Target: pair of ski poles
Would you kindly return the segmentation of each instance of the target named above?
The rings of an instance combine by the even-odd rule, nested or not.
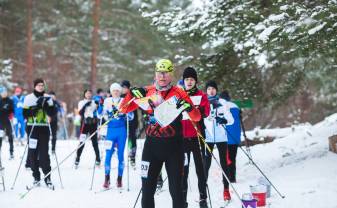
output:
[[[34,118],[34,122],[30,131],[29,135],[27,139],[27,145],[26,143],[25,147],[20,163],[17,171],[16,174],[14,181],[11,188],[13,190],[17,180],[21,167],[27,151],[29,143],[28,143],[30,138],[31,138],[32,133],[34,130],[36,123]],[[56,152],[53,152],[58,169],[58,173],[60,181],[61,187],[63,190],[63,184],[59,167],[58,159],[57,158]],[[50,122],[48,120],[48,125],[50,136],[51,138],[52,136],[52,134]]]
[[[101,128],[107,125],[113,118],[110,118],[99,128],[82,142],[82,144],[81,144],[65,157],[57,166],[53,168],[46,174],[44,176],[37,184],[39,183],[46,178],[53,172],[57,169],[68,159],[81,147],[86,143],[86,141],[90,140],[99,130]],[[32,190],[37,186],[35,185],[30,189],[25,192],[26,193],[21,194],[21,196],[20,198],[22,199],[27,196],[30,192]],[[133,98],[125,104],[121,109],[127,108],[135,99],[136,98]],[[117,115],[122,111],[120,110],[115,113],[115,115]]]

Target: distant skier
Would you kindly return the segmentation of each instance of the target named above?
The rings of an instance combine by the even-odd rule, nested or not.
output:
[[[56,97],[56,93],[54,91],[50,91],[49,94],[53,100],[55,108],[57,113],[54,115],[50,117],[50,124],[52,136],[52,152],[55,153],[56,147],[57,134],[58,126],[58,114],[61,113],[62,110],[60,109],[62,108],[60,103],[57,101]]]
[[[13,122],[15,131],[15,135],[18,140],[19,140],[21,144],[23,144],[23,140],[25,137],[25,125],[26,127],[25,120],[23,114],[23,104],[25,96],[22,93],[22,88],[18,87],[16,87],[14,91],[14,96],[13,94],[12,98],[14,105],[14,117]]]
[[[176,109],[181,108],[188,113],[191,120],[197,122],[201,118],[199,110],[194,107],[192,102],[188,95],[181,89],[172,85],[174,68],[172,62],[166,59],[162,59],[156,64],[155,75],[155,81],[154,85],[143,88],[132,88],[123,101],[121,105],[122,112],[126,113],[131,112],[138,108],[138,104],[133,100],[130,105],[128,103],[133,97],[138,99],[145,98],[149,106],[144,107],[148,115],[148,124],[146,130],[146,138],[143,151],[141,165],[142,187],[142,208],[154,208],[154,196],[156,189],[158,176],[164,163],[168,176],[169,188],[173,203],[172,208],[184,208],[184,203],[182,189],[182,183],[184,159],[182,125],[181,123],[182,117],[181,113],[172,123],[165,127],[161,127],[153,115],[154,109],[164,101],[170,99],[177,98]]]
[[[206,142],[212,152],[215,145],[216,145],[219,153],[220,163],[223,170],[228,177],[229,173],[226,159],[227,151],[227,145],[228,137],[223,125],[232,125],[234,121],[232,114],[230,113],[229,104],[226,100],[219,98],[217,93],[218,89],[216,82],[212,81],[206,82],[206,89],[207,93],[211,106],[210,105],[211,110],[210,114],[204,121],[206,128]],[[223,197],[225,201],[229,201],[231,198],[229,190],[229,183],[223,175],[223,180],[224,188]],[[208,174],[211,164],[212,156],[210,152],[206,149],[205,163],[206,179],[208,178]]]
[[[45,85],[43,79],[36,79],[34,82],[34,89],[33,93],[29,94],[25,97],[23,106],[24,110],[23,113],[26,120],[27,118],[27,135],[30,135],[28,139],[29,144],[28,155],[28,162],[30,163],[30,167],[33,172],[34,181],[34,185],[38,185],[41,178],[40,174],[39,167],[41,167],[44,174],[47,175],[51,170],[49,152],[49,142],[50,132],[48,122],[48,116],[54,116],[56,113],[56,109],[53,101],[51,97],[44,96]],[[51,181],[51,175],[48,175],[44,180],[48,187],[53,188],[53,185]]]
[[[239,107],[233,102],[231,102],[231,98],[228,92],[226,91],[222,91],[224,92],[220,93],[220,98],[225,99],[227,102],[231,113],[234,119],[234,123],[231,125],[227,125],[226,127],[228,135],[227,134],[228,142],[228,153],[227,162],[229,171],[229,175],[228,176],[230,180],[230,182],[235,183],[236,181],[236,159],[238,147],[240,145],[241,141],[241,130],[240,115],[241,111]]]
[[[111,119],[108,124],[108,128],[107,133],[105,144],[106,149],[105,166],[105,181],[103,185],[104,188],[109,188],[110,184],[111,157],[115,151],[115,148],[117,148],[118,162],[118,168],[117,187],[120,188],[122,187],[122,179],[124,167],[124,152],[127,136],[126,122],[127,118],[126,119],[126,114],[118,113],[120,109],[120,105],[123,99],[120,97],[122,88],[118,83],[113,83],[110,87],[110,91],[112,96],[104,100],[103,110],[103,114],[106,120]],[[133,112],[127,114],[129,120],[133,119]]]
[[[84,99],[80,101],[79,101],[78,105],[79,113],[81,116],[81,122],[80,145],[83,143],[87,136],[92,134],[97,131],[98,123],[97,112],[96,112],[99,105],[98,101],[94,101],[92,98],[92,91],[90,90],[85,90],[84,93]],[[95,133],[91,138],[92,145],[94,149],[96,157],[96,165],[100,165],[101,162],[100,155],[97,138],[97,134]],[[77,153],[75,163],[75,168],[77,168],[79,164],[81,155],[85,145],[83,144],[77,151]]]
[[[188,184],[189,166],[192,152],[198,180],[199,196],[199,204],[200,208],[207,208],[206,180],[204,170],[203,160],[199,143],[198,134],[204,131],[201,124],[203,120],[194,124],[190,120],[187,114],[185,112],[184,114],[182,122],[184,142],[185,163],[184,168],[183,189],[185,204],[185,208],[189,207],[188,206],[187,200]],[[207,95],[197,88],[197,84],[198,80],[197,73],[195,69],[191,67],[187,67],[183,73],[183,81],[182,83],[185,91],[190,97],[195,107],[198,108],[203,119],[209,116],[210,108],[210,104],[208,100]],[[198,128],[199,133],[195,130],[194,125]]]
[[[8,96],[7,90],[4,86],[0,86],[0,148],[1,146],[2,138],[6,135],[7,135],[10,147],[9,151],[10,153],[10,159],[14,159],[14,153],[13,155],[14,150],[13,139],[13,135],[12,126],[10,121],[10,117],[13,112],[14,107],[13,102]]]

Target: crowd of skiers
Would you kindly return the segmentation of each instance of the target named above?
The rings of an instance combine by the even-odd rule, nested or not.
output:
[[[205,86],[205,92],[197,86],[199,82],[197,72],[193,67],[188,67],[184,70],[182,78],[175,86],[173,79],[174,75],[174,66],[170,60],[162,59],[155,66],[154,82],[147,87],[132,87],[129,81],[125,80],[120,83],[111,83],[108,96],[100,88],[94,97],[91,89],[86,89],[83,94],[83,99],[78,102],[78,133],[79,145],[76,152],[75,167],[79,166],[82,152],[86,141],[90,138],[96,157],[96,165],[101,165],[101,156],[98,143],[99,139],[104,140],[105,156],[104,164],[105,172],[104,188],[110,188],[111,156],[116,152],[118,159],[117,187],[122,187],[122,179],[124,167],[124,155],[127,142],[130,142],[129,160],[134,167],[136,161],[137,137],[136,133],[139,120],[144,122],[146,137],[140,163],[142,186],[142,198],[141,202],[143,208],[154,208],[154,196],[161,177],[162,166],[165,164],[173,208],[183,208],[188,207],[187,197],[189,168],[192,154],[198,181],[199,197],[199,204],[201,208],[208,207],[207,182],[213,154],[214,146],[218,149],[220,165],[223,173],[223,200],[230,200],[229,183],[236,183],[236,157],[238,146],[241,141],[240,110],[238,106],[232,102],[228,92],[224,91],[220,93],[216,82],[208,81]],[[28,154],[26,166],[30,167],[33,173],[34,183],[39,183],[41,179],[39,166],[47,177],[43,177],[47,185],[52,185],[50,176],[49,141],[51,136],[52,152],[55,152],[56,138],[55,118],[60,107],[54,96],[53,92],[45,94],[45,81],[37,78],[34,82],[34,91],[26,96],[22,96],[22,89],[16,88],[13,97],[9,98],[5,87],[0,87],[0,149],[3,137],[7,135],[10,145],[10,156],[13,157],[13,136],[11,120],[11,116],[14,115],[13,124],[17,138],[22,138],[26,135],[28,143]],[[173,99],[177,108],[183,111],[168,125],[163,128],[154,115],[155,109],[164,102]]]

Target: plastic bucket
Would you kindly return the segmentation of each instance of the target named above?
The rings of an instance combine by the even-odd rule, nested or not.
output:
[[[262,185],[258,185],[254,186],[250,186],[251,192],[253,196],[257,201],[257,207],[264,206],[266,205],[266,186]]]
[[[250,193],[245,193],[244,195],[243,193],[242,200],[242,204],[245,205],[241,208],[256,208],[257,206],[257,200],[253,198],[252,194]]]
[[[266,194],[267,196],[265,197],[270,198],[271,194],[271,185],[268,181],[268,180],[263,177],[260,177],[258,180],[258,184],[266,186]]]

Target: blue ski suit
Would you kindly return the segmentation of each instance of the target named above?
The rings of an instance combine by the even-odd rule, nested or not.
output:
[[[13,95],[12,98],[14,106],[14,118],[15,118],[14,122],[15,134],[16,138],[20,138],[23,139],[25,135],[25,120],[23,114],[23,104],[25,97],[26,96],[20,95],[22,96]],[[19,135],[20,132],[20,137]]]
[[[118,163],[118,176],[122,176],[124,168],[124,152],[127,136],[126,115],[120,113],[112,119],[108,124],[107,134],[105,144],[106,153],[105,162],[105,175],[110,175],[111,165],[111,158],[117,147]],[[113,117],[116,111],[119,109],[122,98],[113,98],[111,97],[104,100],[103,110],[103,114],[106,119],[107,120]],[[134,115],[132,112],[127,114],[129,120],[133,119]]]

